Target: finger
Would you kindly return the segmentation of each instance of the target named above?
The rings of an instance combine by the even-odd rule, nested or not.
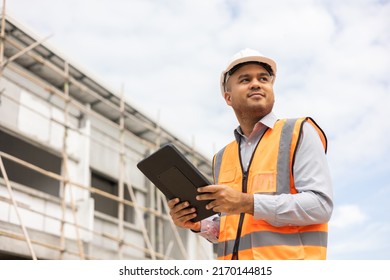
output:
[[[180,202],[179,198],[175,198],[168,201],[168,207],[172,209],[176,204]]]
[[[171,212],[170,210],[171,215],[177,213],[181,211],[189,206],[189,202],[186,201],[181,203],[176,204],[172,209],[171,207]]]
[[[191,220],[197,216],[197,214],[195,208],[189,208],[191,209],[186,209],[179,212],[172,216],[174,223],[179,226],[185,226],[186,224],[190,224],[189,225],[193,222]]]
[[[208,210],[211,209],[216,212],[217,212],[216,209],[218,207],[219,207],[218,201],[216,200],[214,200],[212,201],[206,205],[206,209]]]
[[[196,198],[198,200],[212,200],[216,199],[216,197],[215,193],[209,193],[205,194],[197,195]]]
[[[184,218],[182,222],[176,221],[175,225],[182,227],[195,230],[198,231],[201,229],[200,222],[193,222],[192,219],[196,217],[196,214],[195,214],[191,216],[186,217],[188,218],[188,220],[184,220]]]
[[[201,187],[197,189],[198,192],[205,193],[215,193],[226,188],[226,186],[222,185],[208,185],[210,186]]]
[[[220,213],[225,212],[224,208],[220,206],[216,206],[209,208],[213,210],[211,211],[217,212],[215,213]],[[206,207],[207,209],[207,206]]]
[[[192,214],[197,211],[196,210],[196,209],[192,207],[193,208],[187,208],[174,212],[170,213],[173,218],[176,219],[180,219],[185,216],[188,215]]]
[[[177,212],[176,211],[176,216],[180,216],[179,217],[191,214],[197,211],[196,210],[194,207],[189,208],[188,206],[187,208],[185,208]]]
[[[185,224],[186,223],[191,222],[191,220],[197,216],[197,214],[195,208],[192,208],[188,210],[187,209],[182,212],[180,216],[177,220],[178,220]]]
[[[208,185],[210,186],[206,186],[197,188],[197,191],[203,193],[208,192],[206,193],[210,193],[215,192],[219,190],[220,186],[216,185]]]

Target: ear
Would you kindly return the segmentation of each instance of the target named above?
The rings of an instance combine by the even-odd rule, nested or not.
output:
[[[225,90],[224,97],[224,98],[226,102],[230,107],[231,104],[231,93],[226,91]]]

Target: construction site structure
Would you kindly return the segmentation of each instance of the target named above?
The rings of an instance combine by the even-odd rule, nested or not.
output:
[[[166,199],[144,175],[137,169],[136,164],[164,144],[173,143],[207,178],[211,179],[211,165],[210,160],[142,113],[125,100],[123,90],[119,93],[111,90],[84,70],[72,63],[47,43],[14,19],[5,14],[3,8],[0,31],[0,225],[0,259],[214,259],[214,252],[212,244],[190,231],[176,227],[170,217]]]

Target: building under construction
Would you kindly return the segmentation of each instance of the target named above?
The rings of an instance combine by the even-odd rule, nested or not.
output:
[[[166,143],[172,143],[182,151],[206,177],[210,178],[211,166],[210,161],[124,100],[123,92],[112,91],[47,45],[44,38],[40,38],[3,12],[1,19],[0,52],[0,259],[210,259],[214,257],[212,245],[190,231],[177,228],[170,219],[165,197],[143,175],[135,166],[139,161]]]

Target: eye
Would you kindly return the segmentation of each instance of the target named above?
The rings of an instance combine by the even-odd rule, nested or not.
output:
[[[247,78],[243,78],[238,81],[241,83],[248,83],[249,81],[249,79]]]
[[[271,83],[272,81],[272,76],[264,74],[261,75],[260,74],[258,78],[259,82],[266,84]]]
[[[262,76],[261,78],[260,76],[260,81],[266,83],[270,81],[270,78],[266,76]]]

